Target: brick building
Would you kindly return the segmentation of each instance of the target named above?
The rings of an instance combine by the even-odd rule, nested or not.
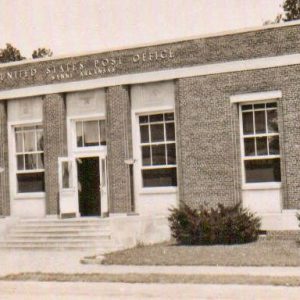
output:
[[[182,201],[194,206],[204,203],[215,206],[218,202],[232,204],[239,201],[263,217],[263,230],[297,230],[296,212],[300,207],[300,75],[300,22],[282,24],[198,38],[68,57],[44,59],[5,64],[0,66],[0,178],[0,214],[6,220],[12,218],[57,218],[95,216],[114,219],[123,218],[125,223],[146,216],[153,219],[168,215],[168,209]]]

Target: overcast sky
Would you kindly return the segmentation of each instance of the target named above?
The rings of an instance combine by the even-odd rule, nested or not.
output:
[[[24,56],[30,57],[33,49],[40,47],[47,47],[52,49],[55,55],[75,54],[87,51],[94,51],[111,48],[128,46],[143,43],[210,33],[240,28],[259,26],[266,20],[273,19],[281,10],[280,5],[284,0],[0,0],[0,49],[8,42],[19,48]]]

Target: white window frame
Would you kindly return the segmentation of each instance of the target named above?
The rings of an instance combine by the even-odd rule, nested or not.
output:
[[[80,153],[93,152],[106,151],[107,147],[107,145],[103,145],[83,147],[78,147],[77,144],[77,135],[76,124],[77,122],[96,121],[105,121],[107,117],[103,114],[100,115],[86,116],[80,116],[76,117],[68,118],[68,126],[67,130],[71,133],[71,138],[69,146],[69,153]],[[107,133],[107,129],[106,127],[106,131]],[[99,137],[100,139],[100,134]]]
[[[281,182],[269,182],[247,183],[246,180],[245,167],[244,162],[247,160],[255,160],[272,159],[279,158],[281,161],[281,154],[271,155],[247,156],[245,154],[244,142],[244,138],[249,137],[260,137],[279,136],[279,144],[280,142],[280,133],[269,133],[255,134],[255,123],[253,120],[253,125],[254,133],[249,135],[244,135],[243,130],[243,115],[242,106],[247,105],[262,104],[273,103],[277,103],[276,111],[278,117],[278,99],[274,99],[260,100],[258,101],[241,101],[239,104],[239,120],[240,134],[241,156],[242,182],[242,188],[246,190],[247,189],[277,189],[281,187]],[[269,108],[264,108],[260,111],[272,110],[272,108],[268,109]],[[267,122],[267,118],[265,121]],[[267,123],[266,128],[267,130]],[[268,144],[268,138],[267,141]],[[269,146],[268,149],[269,152]],[[280,151],[281,153],[281,148]]]
[[[37,192],[19,193],[17,187],[18,182],[17,181],[17,175],[19,172],[28,173],[35,173],[36,171],[45,173],[45,169],[36,169],[25,171],[20,172],[17,168],[17,160],[16,141],[15,128],[20,127],[24,127],[39,126],[43,125],[42,120],[36,119],[29,122],[8,122],[8,139],[11,146],[11,149],[9,157],[9,165],[10,191],[12,199],[33,199],[37,198],[38,199],[45,198],[45,191]]]
[[[143,187],[143,178],[142,171],[145,170],[162,169],[175,168],[177,174],[177,163],[176,134],[174,141],[169,141],[165,140],[161,142],[150,142],[151,136],[149,123],[146,124],[149,126],[149,143],[141,143],[140,126],[143,124],[140,124],[139,119],[140,116],[148,116],[162,114],[173,113],[174,117],[174,120],[168,121],[158,121],[153,124],[159,124],[174,123],[175,133],[176,133],[176,118],[174,109],[172,110],[169,109],[167,110],[151,111],[147,110],[136,113],[136,124],[138,152],[139,157],[138,160],[140,162],[139,166],[140,178],[140,187],[141,193],[167,193],[172,192],[177,190],[178,184],[178,175],[177,178],[177,186],[169,186],[147,187]],[[149,145],[165,145],[167,144],[175,144],[176,158],[176,164],[157,165],[143,166],[142,157],[142,147]],[[166,138],[166,127],[164,124],[164,138]],[[150,155],[152,157],[151,152]]]

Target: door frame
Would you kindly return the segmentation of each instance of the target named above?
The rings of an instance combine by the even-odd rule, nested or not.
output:
[[[101,181],[102,176],[101,163],[101,159],[107,159],[107,146],[86,147],[78,148],[76,142],[76,122],[79,121],[105,120],[105,114],[90,114],[85,116],[83,115],[77,116],[67,117],[67,122],[68,142],[67,140],[68,148],[69,158],[73,160],[75,165],[74,176],[75,180],[74,181],[75,193],[76,209],[77,207],[76,216],[80,217],[79,205],[78,186],[78,173],[76,160],[80,158],[98,157],[99,161],[99,176]],[[106,168],[106,177],[107,191],[108,189],[108,171]],[[104,212],[102,212],[102,206],[100,202],[100,214],[99,217],[101,217]],[[101,202],[101,189],[100,191],[100,200]],[[99,182],[99,190],[100,186],[101,182]],[[109,202],[109,199],[106,201]],[[108,191],[107,196],[108,198]]]
[[[77,210],[77,216],[81,216],[79,207],[78,182],[78,175],[77,160],[81,158],[98,158],[99,160],[99,176],[100,180],[99,183],[100,203],[100,212],[99,217],[101,217],[104,212],[102,203],[101,186],[102,172],[101,167],[102,169],[102,163],[101,159],[106,159],[107,156],[106,153],[85,152],[83,153],[78,153],[74,154],[73,158],[75,163],[75,167],[74,174],[75,180],[74,184],[75,188],[75,198]],[[106,183],[107,185],[107,181],[106,179]]]

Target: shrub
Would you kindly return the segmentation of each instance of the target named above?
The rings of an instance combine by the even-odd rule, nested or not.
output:
[[[184,203],[178,208],[174,208],[170,209],[171,214],[168,218],[172,235],[178,243],[187,245],[208,244],[234,244],[245,243],[257,240],[260,228],[260,218],[256,216],[247,209],[243,208],[240,203],[230,206],[225,206],[222,204],[218,204],[217,208],[207,208],[201,205],[199,209],[193,209]]]

